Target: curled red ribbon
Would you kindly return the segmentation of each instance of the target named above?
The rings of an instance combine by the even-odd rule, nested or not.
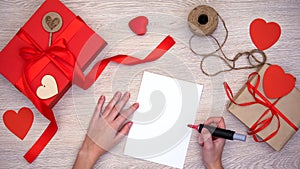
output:
[[[231,102],[237,105],[242,106],[247,106],[255,104],[259,104],[265,107],[267,107],[267,109],[260,117],[249,129],[248,134],[253,136],[254,140],[257,142],[265,142],[269,140],[275,136],[278,132],[280,128],[280,121],[279,117],[283,118],[296,132],[299,128],[293,124],[282,112],[275,107],[275,106],[281,98],[277,98],[272,104],[258,89],[260,81],[260,76],[257,72],[253,72],[255,73],[251,73],[248,77],[248,81],[246,83],[248,91],[252,96],[254,99],[254,101],[241,103],[235,103],[232,91],[229,86],[226,82],[224,82],[224,86],[226,93],[227,96]],[[256,135],[259,132],[263,130],[268,126],[269,126],[272,121],[275,117],[277,121],[277,128],[271,133],[268,136],[261,140],[258,139]],[[254,86],[250,83],[251,79],[254,79],[255,76],[257,76]]]
[[[114,62],[119,64],[128,65],[134,65],[153,61],[158,59],[166,53],[175,43],[174,39],[169,35],[165,37],[163,41],[143,59],[139,59],[131,56],[125,55],[118,55],[105,59],[102,60],[94,65],[90,72],[85,76],[77,64],[75,64],[74,73],[74,77],[72,82],[78,86],[84,89],[88,89],[95,81],[101,74],[102,72],[109,63],[110,62]]]
[[[94,65],[90,72],[85,77],[79,65],[76,63],[75,58],[68,48],[67,41],[63,38],[53,43],[49,48],[45,50],[40,47],[28,34],[21,29],[17,35],[32,47],[25,47],[20,50],[20,55],[26,62],[24,68],[24,72],[22,78],[22,83],[24,90],[22,90],[24,93],[32,102],[41,114],[42,114],[51,122],[39,138],[24,156],[24,157],[30,164],[34,161],[44,148],[48,144],[55,134],[58,128],[56,122],[54,114],[51,108],[44,103],[36,96],[34,91],[31,88],[29,82],[32,77],[32,73],[36,74],[38,72],[28,71],[33,64],[37,62],[42,58],[46,57],[58,68],[63,72],[70,81],[74,80],[73,83],[84,89],[89,88],[101,74],[105,68],[111,61],[120,64],[129,65],[133,65],[153,61],[159,58],[167,52],[175,43],[175,42],[171,36],[167,36],[145,59],[141,59],[135,58],[131,56],[125,55],[119,55],[108,58],[101,61]],[[80,22],[75,21],[74,23],[80,26]],[[71,37],[70,33],[67,32],[67,36]]]

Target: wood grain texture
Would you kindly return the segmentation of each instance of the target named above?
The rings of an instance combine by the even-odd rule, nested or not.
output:
[[[59,130],[52,140],[33,163],[29,165],[22,157],[40,135],[49,123],[19,91],[2,76],[0,76],[0,111],[1,117],[6,110],[10,109],[17,110],[24,106],[31,108],[35,114],[34,122],[30,131],[23,141],[11,134],[0,119],[0,168],[71,168],[83,139],[98,96],[103,93],[109,99],[116,90],[125,91],[129,90],[132,94],[131,103],[136,99],[143,70],[149,70],[153,72],[205,85],[197,116],[197,122],[202,122],[210,116],[224,116],[228,128],[244,133],[248,130],[244,125],[226,110],[225,106],[227,102],[222,86],[222,81],[228,81],[235,93],[244,84],[248,75],[252,70],[231,71],[212,78],[204,76],[199,69],[200,58],[192,54],[187,47],[188,38],[192,35],[185,22],[190,10],[201,4],[206,4],[215,8],[224,19],[229,30],[228,40],[224,47],[224,51],[228,56],[232,56],[239,52],[254,49],[248,32],[251,21],[258,17],[279,23],[282,29],[282,34],[279,41],[272,47],[265,51],[268,56],[268,62],[281,65],[286,71],[293,74],[296,78],[300,80],[300,35],[299,31],[300,23],[300,1],[282,1],[278,0],[270,1],[261,0],[249,1],[222,0],[218,1],[210,0],[203,1],[197,0],[129,0],[125,1],[115,0],[61,0],[65,5],[78,15],[109,43],[108,47],[95,60],[121,53],[132,54],[138,57],[144,57],[146,53],[159,43],[167,33],[176,39],[177,43],[168,54],[158,61],[132,67],[121,66],[114,64],[109,65],[94,85],[85,92],[74,85],[53,109],[57,119]],[[246,143],[232,141],[227,141],[223,155],[223,164],[225,168],[264,168],[289,169],[300,168],[300,135],[298,131],[280,152],[276,152],[265,143],[255,143],[249,136]],[[43,2],[42,0],[0,0],[0,7],[0,50],[4,47],[20,28]],[[112,153],[108,153],[98,160],[94,168],[171,168],[166,166],[124,156],[120,145]],[[193,132],[185,162],[185,168],[203,168],[201,157],[201,149],[197,143],[197,133]],[[150,16],[148,33],[144,36],[138,37],[131,33],[126,23],[132,18],[139,15]],[[214,35],[221,40],[224,36],[224,30],[220,24]],[[295,85],[300,89],[300,82]],[[216,67],[221,63],[217,63],[212,65]]]

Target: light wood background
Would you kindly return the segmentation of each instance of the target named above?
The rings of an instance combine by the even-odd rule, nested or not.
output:
[[[89,121],[98,97],[103,94],[110,99],[115,91],[130,91],[132,95],[131,102],[136,99],[143,70],[145,70],[205,85],[199,106],[199,111],[197,115],[197,123],[202,122],[210,116],[223,116],[229,129],[242,133],[246,133],[247,129],[243,124],[226,110],[227,101],[222,86],[223,81],[228,81],[235,93],[244,84],[249,73],[256,69],[228,72],[216,77],[207,77],[202,74],[199,68],[201,58],[192,54],[187,45],[189,38],[192,34],[189,30],[185,21],[190,11],[199,4],[206,4],[215,8],[225,21],[229,30],[228,40],[224,48],[224,52],[231,57],[238,52],[254,49],[249,34],[249,26],[252,20],[259,17],[279,23],[282,29],[281,37],[275,45],[266,51],[269,63],[281,65],[285,70],[300,80],[300,35],[299,31],[300,23],[300,1],[282,1],[278,0],[270,1],[261,0],[247,1],[224,0],[220,1],[180,0],[169,0],[165,1],[157,0],[129,0],[125,1],[115,0],[63,0],[63,3],[79,16],[109,43],[108,47],[98,56],[96,60],[120,53],[131,54],[137,57],[144,57],[146,53],[152,49],[168,34],[174,37],[177,43],[167,55],[155,62],[129,67],[110,64],[97,81],[89,90],[84,91],[75,86],[71,88],[53,109],[57,119],[59,129],[55,136],[35,161],[31,165],[26,162],[23,156],[40,135],[49,123],[19,91],[2,76],[0,76],[0,111],[1,117],[7,109],[18,110],[24,106],[31,108],[35,115],[33,126],[24,140],[20,140],[5,127],[1,118],[0,123],[0,168],[71,168],[86,132]],[[227,141],[223,154],[223,164],[225,168],[269,168],[286,169],[300,168],[300,135],[298,131],[280,152],[275,151],[265,143],[256,143],[249,136],[246,142]],[[20,28],[43,2],[42,0],[0,0],[0,50],[4,47]],[[98,160],[95,168],[170,168],[166,166],[128,157],[122,155],[122,146],[118,146],[114,151],[105,155]],[[201,159],[201,149],[197,143],[197,133],[193,132],[190,142],[184,168],[204,168]],[[144,36],[139,37],[130,32],[127,24],[130,19],[141,14],[149,17],[148,33]],[[194,44],[203,46],[207,49],[213,49],[215,45],[209,45],[209,39],[199,38]],[[214,35],[221,40],[224,36],[224,29],[220,23],[218,28]],[[206,65],[211,68],[222,68],[218,62]],[[295,85],[300,88],[299,82]],[[244,65],[245,61],[239,63]]]

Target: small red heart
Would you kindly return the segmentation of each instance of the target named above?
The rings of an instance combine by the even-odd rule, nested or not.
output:
[[[135,18],[130,21],[129,24],[130,29],[136,34],[139,35],[144,35],[147,31],[148,20],[147,17],[143,16],[139,16]]]
[[[263,84],[264,91],[267,97],[272,99],[277,98],[279,98],[286,95],[292,91],[295,86],[295,77],[290,74],[286,74],[282,68],[280,66],[276,65],[272,65],[268,67],[264,75]]]
[[[253,21],[252,22],[250,25],[250,34],[252,41],[256,47],[260,50],[265,50],[269,48],[277,42],[281,34],[281,29],[278,23],[272,22],[266,23],[266,21],[262,19],[258,18]]]
[[[33,113],[29,108],[23,107],[16,113],[15,111],[11,110],[6,111],[3,115],[3,120],[6,127],[14,134],[22,140],[24,139],[32,125],[34,118]]]

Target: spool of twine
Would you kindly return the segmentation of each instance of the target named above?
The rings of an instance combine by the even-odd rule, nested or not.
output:
[[[191,30],[194,34],[208,36],[206,35],[211,35],[216,29],[218,25],[218,14],[212,7],[205,5],[198,5],[200,6],[195,7],[190,13],[188,17],[188,23]]]
[[[232,70],[249,69],[261,66],[267,62],[267,57],[263,51],[256,49],[254,49],[248,52],[248,51],[238,53],[231,59],[226,56],[222,49],[227,40],[228,36],[228,30],[224,20],[216,11],[216,10],[209,6],[205,5],[199,5],[192,10],[189,14],[188,19],[188,24],[190,29],[194,35],[191,36],[189,40],[189,47],[191,51],[195,54],[203,57],[201,60],[200,66],[202,73],[208,76],[215,76],[223,72],[227,72]],[[192,39],[198,36],[207,36],[212,38],[219,47],[211,53],[207,53],[201,54],[196,52],[192,47]],[[217,72],[213,73],[206,72],[203,68],[204,60],[210,57],[214,57],[216,56],[221,59],[228,67],[228,69],[221,70]],[[221,21],[226,32],[226,34],[223,42],[221,44],[217,39],[217,38],[212,35],[218,26],[218,21],[219,17]],[[248,66],[237,67],[236,63],[241,57],[245,57],[248,61]],[[213,55],[220,50],[222,55]]]

